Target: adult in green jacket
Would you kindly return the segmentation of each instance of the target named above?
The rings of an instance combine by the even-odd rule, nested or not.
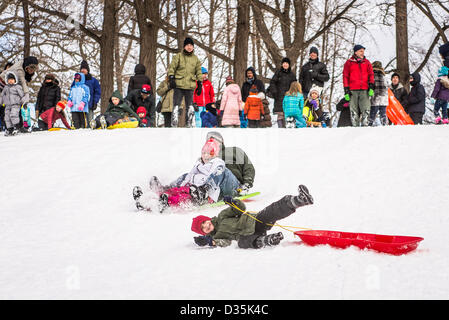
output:
[[[194,237],[195,243],[200,246],[216,246],[225,247],[230,245],[234,239],[237,241],[240,248],[260,248],[279,244],[283,237],[282,232],[267,235],[267,232],[275,225],[277,221],[288,217],[300,207],[313,204],[313,199],[308,190],[304,185],[298,185],[298,196],[287,195],[278,201],[271,204],[256,214],[247,213],[244,203],[239,200],[235,200],[230,197],[225,197],[225,202],[230,206],[220,212],[217,217],[198,216],[193,218],[191,230],[202,236]]]
[[[215,131],[210,131],[207,135],[206,141],[212,138],[213,139],[220,143],[221,147],[220,156],[225,162],[226,166],[234,175],[239,181],[241,185],[240,188],[240,193],[244,194],[248,193],[249,189],[253,187],[255,176],[255,170],[254,166],[245,152],[241,148],[235,147],[225,147],[224,143],[224,139],[220,133]]]
[[[113,93],[109,101],[109,104],[104,114],[97,116],[97,118],[91,121],[90,125],[92,129],[100,127],[106,127],[110,126],[114,124],[119,120],[128,117],[134,117],[140,123],[140,119],[139,117],[125,100],[120,93],[119,90],[113,91]]]
[[[202,80],[201,63],[198,57],[194,53],[194,41],[190,38],[185,38],[183,50],[174,57],[168,69],[168,73],[170,88],[174,90],[172,120],[172,126],[177,127],[178,120],[179,116],[182,111],[181,104],[182,100],[184,99],[187,110],[186,115],[186,123],[190,127],[194,117],[193,98],[194,90],[196,95],[200,95],[202,90]]]

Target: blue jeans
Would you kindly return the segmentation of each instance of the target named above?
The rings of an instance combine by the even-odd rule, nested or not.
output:
[[[435,102],[434,109],[434,113],[435,117],[439,117],[439,111],[441,108],[442,112],[442,117],[443,119],[447,119],[448,117],[447,109],[448,105],[448,101],[437,99]]]
[[[238,194],[237,190],[241,184],[231,171],[227,168],[226,168],[221,174],[217,175],[211,175],[206,182],[206,184],[210,184],[212,186],[218,186],[220,189],[220,199],[227,195],[231,196],[235,196]],[[169,185],[170,188],[179,187],[184,180],[188,173],[182,175]]]

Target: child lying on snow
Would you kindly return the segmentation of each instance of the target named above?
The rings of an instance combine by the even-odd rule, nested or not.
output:
[[[253,248],[257,249],[266,246],[278,245],[283,238],[282,232],[267,235],[267,233],[277,221],[288,217],[300,207],[313,204],[313,198],[309,193],[308,189],[303,185],[299,185],[298,190],[299,194],[296,196],[287,195],[278,201],[271,204],[257,214],[252,214],[246,213],[244,203],[239,200],[235,200],[230,197],[225,197],[225,202],[231,206],[220,212],[219,216],[211,218],[201,215],[194,218],[192,223],[191,230],[202,236],[194,237],[195,243],[200,246],[218,246],[222,247],[229,246],[233,240],[237,240],[239,248]]]
[[[220,150],[220,145],[215,139],[209,139],[202,148],[201,158],[199,158],[190,172],[181,176],[174,182],[168,186],[162,186],[157,177],[153,177],[150,181],[150,188],[160,195],[159,204],[159,210],[162,212],[167,206],[179,206],[183,204],[188,204],[201,205],[208,202],[211,203],[217,201],[221,192],[220,185],[225,186],[231,190],[236,190],[239,186],[238,180],[226,169],[224,161],[218,157]],[[140,187],[135,187],[133,191],[133,196],[136,203],[136,207],[140,210],[150,210],[149,208],[145,208],[140,201],[140,199],[143,193]],[[226,183],[223,183],[223,179],[227,179]]]

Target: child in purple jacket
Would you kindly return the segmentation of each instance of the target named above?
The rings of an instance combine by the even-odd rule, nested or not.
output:
[[[449,79],[448,75],[449,71],[449,67],[444,66],[440,68],[438,74],[438,78],[435,84],[433,92],[431,96],[433,98],[436,100],[434,106],[435,123],[438,124],[440,123],[449,124],[447,108],[449,99]],[[439,111],[441,108],[442,114],[442,119]]]

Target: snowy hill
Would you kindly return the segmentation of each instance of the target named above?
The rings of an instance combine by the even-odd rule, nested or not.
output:
[[[442,299],[449,297],[449,236],[447,230],[449,224],[448,127],[438,126],[405,127],[280,130],[276,129],[244,130],[221,129],[227,146],[237,145],[246,151],[256,167],[255,191],[262,191],[261,195],[248,205],[248,210],[259,210],[286,194],[296,193],[298,183],[307,185],[315,200],[315,205],[300,209],[280,224],[307,228],[417,236],[425,237],[417,250],[407,255],[393,256],[352,248],[341,250],[326,246],[308,247],[290,233],[284,232],[285,239],[278,247],[259,250],[242,250],[235,244],[227,248],[201,249],[192,242],[191,220],[198,213],[142,213],[136,211],[131,194],[133,185],[146,186],[149,177],[156,174],[165,184],[190,169],[199,154],[208,129],[134,129],[36,133],[14,137],[0,137],[1,172],[0,178],[0,299],[83,299],[100,298],[129,299]],[[207,209],[200,213],[212,216],[218,214],[219,209]]]

